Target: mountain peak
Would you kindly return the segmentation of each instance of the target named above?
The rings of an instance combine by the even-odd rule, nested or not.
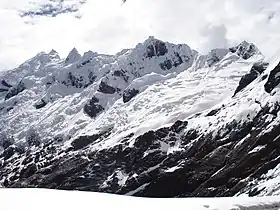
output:
[[[49,55],[59,54],[57,52],[57,50],[56,52],[53,48],[49,53]]]
[[[151,43],[159,41],[160,42],[164,42],[158,39],[153,36],[150,36],[142,43],[147,44],[151,44]]]
[[[49,55],[51,58],[60,59],[60,57],[58,53],[58,52],[53,49],[49,52]]]
[[[168,49],[165,42],[161,41],[162,40],[157,39],[153,36],[149,36],[144,42],[140,43],[136,46],[136,51],[139,53],[139,51],[143,51],[144,52],[140,52],[141,54],[143,53],[145,57],[150,58],[157,56],[161,56],[165,55],[168,51]]]
[[[99,54],[96,52],[94,52],[90,50],[86,52],[83,54],[84,59],[85,58],[90,58],[95,57]]]
[[[239,56],[246,60],[255,55],[261,54],[260,50],[257,48],[255,44],[251,43],[248,42],[244,40],[238,45],[234,47],[229,48],[229,49],[232,53],[236,53]]]
[[[80,54],[76,48],[73,48],[68,55],[65,61],[65,62],[69,64],[72,63],[73,63],[79,60],[80,58],[81,60],[81,56]]]

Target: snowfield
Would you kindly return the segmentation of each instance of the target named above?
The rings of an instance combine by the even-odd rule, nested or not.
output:
[[[19,68],[0,74],[1,78],[15,86],[21,81],[25,84],[25,91],[21,92],[7,100],[0,95],[0,112],[2,120],[0,122],[0,134],[11,135],[18,141],[25,142],[30,130],[40,131],[40,138],[45,141],[58,136],[67,142],[83,135],[90,135],[111,129],[110,141],[96,147],[100,149],[117,144],[120,139],[134,132],[136,137],[149,131],[173,124],[178,120],[184,120],[195,114],[201,113],[208,110],[224,101],[231,98],[241,77],[250,71],[253,64],[264,60],[264,56],[256,49],[251,58],[245,60],[240,56],[225,49],[215,49],[204,55],[190,49],[188,45],[176,45],[163,42],[152,37],[150,37],[142,43],[140,43],[133,49],[124,51],[114,56],[108,55],[103,55],[90,51],[81,56],[74,47],[66,59],[61,59],[55,51],[48,53],[40,53],[20,66]],[[92,97],[97,98],[102,111],[90,116],[83,111],[84,107]],[[130,90],[138,90],[136,96],[124,103],[123,94]],[[101,84],[105,84],[108,90],[100,90]],[[246,47],[251,45],[248,43],[242,43]],[[38,104],[40,108],[35,108]]]
[[[133,210],[153,209],[168,210],[172,209],[181,210],[280,210],[280,197],[272,197],[252,198],[244,197],[222,198],[180,198],[162,199],[140,198],[125,196],[114,195],[98,193],[86,192],[50,190],[26,189],[0,189],[0,209],[5,210],[62,210],[60,209],[75,210],[106,209],[123,210],[128,210],[135,209]]]

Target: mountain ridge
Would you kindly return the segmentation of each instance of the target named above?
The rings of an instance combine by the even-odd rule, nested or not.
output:
[[[278,99],[279,71],[278,60],[268,61],[254,44],[246,42],[228,49],[214,49],[204,56],[186,45],[164,42],[150,36],[146,41],[138,44],[135,48],[122,51],[114,55],[102,55],[90,51],[81,56],[75,48],[69,54],[66,59],[60,59],[57,52],[41,53],[27,61],[18,68],[1,74],[0,99],[0,113],[2,120],[0,124],[2,156],[1,154],[0,183],[6,187],[40,187],[64,189],[73,189],[152,197],[221,196],[231,196],[244,193],[251,195],[270,193],[269,177],[263,184],[260,177],[266,175],[270,169],[278,173],[277,145],[279,104]],[[266,185],[265,189],[259,190],[258,186]],[[278,193],[275,186],[273,193]]]

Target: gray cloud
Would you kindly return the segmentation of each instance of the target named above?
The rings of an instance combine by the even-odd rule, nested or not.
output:
[[[201,34],[205,39],[203,40],[201,48],[205,50],[207,50],[215,48],[228,48],[229,46],[228,40],[227,37],[227,28],[223,24],[221,25],[207,25],[202,31],[201,29]]]
[[[22,17],[31,17],[44,16],[55,17],[62,14],[69,13],[73,13],[78,12],[81,6],[82,5],[86,3],[86,0],[70,1],[60,0],[49,0],[45,2],[40,4],[40,3],[33,2],[33,8],[28,9],[20,11],[19,14]]]
[[[0,0],[0,22],[1,26],[0,41],[0,69],[14,67],[40,51],[48,51],[54,48],[64,57],[75,46],[80,52],[91,50],[103,53],[115,53],[123,48],[132,47],[151,35],[164,40],[177,43],[187,43],[191,47],[200,51],[206,52],[212,48],[232,46],[244,40],[255,43],[265,55],[271,56],[277,52],[280,39],[280,5],[279,0],[207,0],[203,1],[191,0],[152,0],[131,0],[122,5],[120,0],[93,0],[82,3],[78,0],[21,0]],[[18,15],[22,10],[26,12],[23,18]],[[32,24],[26,24],[26,19],[31,19]],[[45,6],[50,4],[53,6]]]

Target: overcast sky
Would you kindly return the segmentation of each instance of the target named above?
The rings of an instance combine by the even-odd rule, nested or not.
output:
[[[0,0],[0,70],[15,67],[39,52],[54,49],[64,58],[74,46],[82,53],[89,50],[113,54],[124,48],[131,48],[151,35],[166,41],[178,43],[186,43],[192,48],[204,52],[213,48],[231,46],[243,40],[254,42],[266,56],[273,56],[280,48],[280,0],[128,0],[123,6],[121,0]]]

